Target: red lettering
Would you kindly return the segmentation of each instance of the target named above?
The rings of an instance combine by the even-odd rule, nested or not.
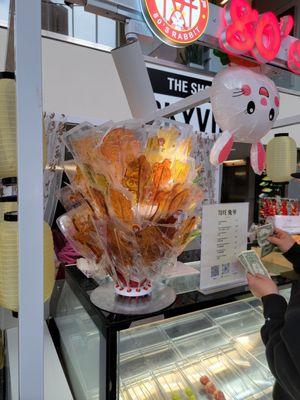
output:
[[[288,55],[288,63],[287,63],[290,70],[296,74],[300,75],[300,40],[296,40],[290,45]]]
[[[220,39],[221,46],[230,52],[237,54],[242,54],[249,51],[253,48],[255,39],[254,34],[255,23],[258,21],[258,13],[256,10],[252,10],[251,6],[244,0],[232,0],[229,7],[226,7],[225,18],[227,26]]]
[[[279,51],[281,43],[281,36],[279,24],[276,16],[271,12],[267,12],[262,15],[259,19],[256,29],[255,34],[255,46],[252,51],[252,55],[255,57],[258,62],[263,63],[269,62],[273,60],[277,55]]]
[[[294,20],[292,16],[288,15],[280,18],[280,22],[279,23],[281,35],[283,38],[287,37],[291,32],[293,28],[294,24]]]
[[[252,8],[246,0],[232,0],[225,9],[224,16],[224,28],[219,38],[220,46],[228,53],[241,55],[249,53],[260,63],[265,63],[270,62],[275,59],[279,51],[283,39],[289,35],[294,25],[294,19],[290,16],[285,16],[278,20],[275,14],[271,12],[267,12],[259,16],[258,12]],[[294,73],[299,73],[300,67],[300,39],[291,45],[289,49],[289,55],[288,66]]]

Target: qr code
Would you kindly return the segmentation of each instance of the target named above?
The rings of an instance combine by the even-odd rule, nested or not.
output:
[[[228,263],[224,264],[222,266],[222,274],[228,274],[230,271],[230,264]]]
[[[220,266],[215,266],[211,267],[211,278],[215,278],[220,276]]]

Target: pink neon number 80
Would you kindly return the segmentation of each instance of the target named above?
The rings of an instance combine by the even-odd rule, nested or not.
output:
[[[276,16],[271,12],[267,12],[262,15],[259,19],[256,29],[255,36],[255,45],[252,51],[253,56],[261,63],[269,62],[273,60],[277,55],[279,51],[281,44],[281,37],[280,26]]]
[[[264,63],[273,60],[278,53],[281,43],[281,33],[279,23],[275,14],[268,12],[259,17],[257,10],[252,9],[250,5],[244,0],[233,0],[225,12],[225,23],[226,27],[220,38],[221,46],[231,53],[238,54],[244,54],[250,51],[259,63]]]
[[[258,13],[256,10],[252,10],[251,6],[244,0],[231,0],[230,9],[226,8],[225,17],[225,22],[227,26],[221,38],[221,46],[231,53],[240,54],[250,51],[253,47],[255,43],[254,30],[254,26],[258,19]]]

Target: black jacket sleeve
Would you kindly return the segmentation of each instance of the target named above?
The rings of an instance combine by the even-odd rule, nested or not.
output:
[[[291,298],[288,306],[286,301],[282,296],[275,294],[269,295],[262,298],[266,322],[261,331],[262,339],[266,346],[266,355],[270,369],[277,381],[277,383],[280,387],[280,396],[278,396],[278,400],[292,399],[296,400],[300,399],[300,281],[295,281],[292,287]],[[295,271],[300,273],[300,246],[295,244],[288,252],[284,254],[287,259],[293,263]],[[276,399],[274,391],[274,399]]]
[[[286,394],[287,399],[291,398],[296,400],[300,399],[300,306],[300,281],[293,284],[291,300],[288,306],[285,299],[279,295],[273,294],[262,298],[264,309],[264,314],[266,322],[261,331],[262,339],[266,346],[266,354],[269,366],[271,371],[281,387]]]
[[[296,243],[291,247],[292,248],[285,253],[284,254],[285,258],[292,263],[295,271],[299,273],[300,273],[300,245],[299,245]]]

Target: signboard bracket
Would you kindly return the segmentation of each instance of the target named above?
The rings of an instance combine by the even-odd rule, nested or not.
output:
[[[206,88],[206,89],[195,94],[191,95],[168,106],[162,109],[155,111],[142,120],[146,123],[152,122],[154,119],[165,117],[165,118],[170,117],[177,114],[181,112],[195,107],[210,101],[210,94],[211,88]]]

